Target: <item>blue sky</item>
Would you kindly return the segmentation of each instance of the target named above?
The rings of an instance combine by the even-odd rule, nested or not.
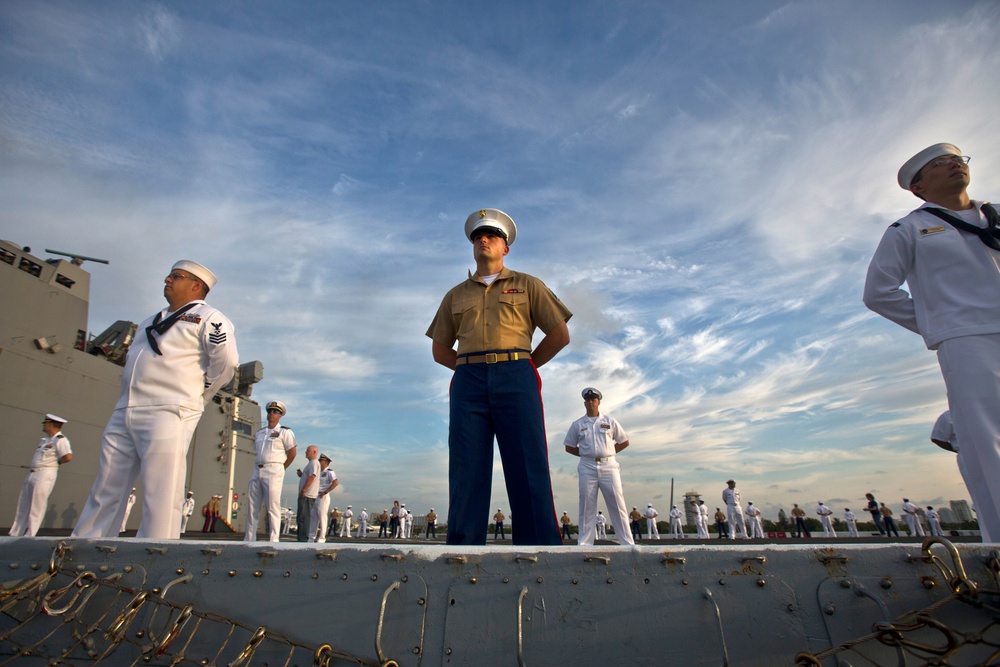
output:
[[[934,355],[912,334],[866,311],[860,299],[865,269],[884,228],[920,202],[894,184],[896,169],[909,156],[933,142],[952,141],[973,157],[971,195],[989,200],[1000,172],[1000,136],[996,132],[999,4],[989,2],[904,2],[265,3],[7,2],[0,4],[0,237],[35,248],[54,247],[112,260],[94,272],[90,328],[99,332],[117,319],[141,320],[162,306],[161,281],[177,258],[200,260],[221,277],[209,300],[235,321],[242,360],[261,359],[266,375],[254,398],[284,400],[298,440],[330,453],[343,484],[333,504],[382,509],[396,497],[418,512],[447,506],[447,370],[433,363],[425,331],[442,296],[475,265],[461,226],[470,211],[500,207],[519,225],[506,265],[542,278],[572,310],[570,346],[541,370],[557,510],[577,514],[576,460],[561,450],[566,429],[583,411],[580,389],[591,384],[605,393],[602,411],[618,417],[633,443],[620,457],[627,502],[668,508],[671,477],[678,495],[695,488],[716,504],[729,476],[770,517],[793,503],[859,507],[866,491],[897,507],[903,494],[924,505],[968,497],[953,459],[927,440],[946,399]],[[493,504],[509,508],[497,455]]]

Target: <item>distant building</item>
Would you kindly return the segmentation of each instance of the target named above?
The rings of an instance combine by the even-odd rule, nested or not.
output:
[[[970,522],[976,520],[967,501],[965,500],[951,500],[949,503],[951,510],[954,513],[956,522]]]
[[[941,508],[938,510],[939,514],[940,520],[942,524],[950,524],[956,522],[955,514],[951,509],[947,508]]]
[[[695,505],[691,504],[693,500],[696,504],[701,498],[701,494],[696,491],[689,491],[684,494],[684,509],[686,525],[691,526],[696,526],[696,514]]]

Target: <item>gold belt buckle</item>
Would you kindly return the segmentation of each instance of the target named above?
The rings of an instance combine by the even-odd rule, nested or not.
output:
[[[489,364],[493,364],[497,363],[498,359],[497,353],[486,353],[485,356],[485,363]]]

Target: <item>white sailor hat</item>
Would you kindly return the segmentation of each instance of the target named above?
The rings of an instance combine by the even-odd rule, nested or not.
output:
[[[434,510],[434,508],[430,508],[430,511],[433,512]]]
[[[405,503],[403,503],[402,502],[401,507],[405,507]]]
[[[647,507],[652,507],[652,503],[647,503]]]
[[[476,211],[467,218],[465,225],[465,233],[468,239],[472,241],[474,232],[479,229],[488,228],[503,237],[508,246],[514,243],[517,231],[515,223],[509,215],[497,209],[489,208]]]
[[[352,505],[348,505],[347,508],[350,509],[352,508]]]
[[[216,284],[217,278],[214,273],[202,265],[190,260],[181,260],[173,264],[172,271],[177,269],[189,272],[203,282],[209,290]]]
[[[596,398],[601,401],[604,397],[600,391],[593,387],[588,387],[583,390],[581,395],[585,399]]]
[[[286,406],[280,401],[270,401],[266,406],[266,410],[276,409],[279,410],[282,415],[285,415],[287,412]]]
[[[53,414],[47,413],[43,422],[52,422],[61,425],[65,425],[67,422],[67,420],[63,418]]]
[[[947,155],[955,155],[957,156],[962,154],[959,148],[952,144],[946,143],[940,143],[928,147],[919,152],[904,163],[898,172],[897,177],[898,183],[903,190],[910,190],[913,179],[920,170],[925,165],[935,158]]]
[[[329,456],[325,454],[321,454],[318,458],[319,461],[325,460],[328,462],[332,462],[332,461]]]

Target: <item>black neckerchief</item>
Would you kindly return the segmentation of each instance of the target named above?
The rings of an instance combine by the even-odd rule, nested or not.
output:
[[[161,336],[174,325],[183,314],[198,304],[195,302],[191,302],[177,310],[165,319],[162,319],[162,312],[158,312],[155,317],[152,324],[146,328],[146,334],[148,343],[155,354],[162,356],[162,353],[153,334],[155,332]]]
[[[931,207],[925,207],[917,210],[924,210],[936,216],[952,225],[958,230],[977,235],[984,244],[993,249],[1000,251],[1000,216],[994,207],[987,202],[983,204],[980,209],[988,221],[988,227],[982,228],[970,224],[948,213],[943,209]]]

